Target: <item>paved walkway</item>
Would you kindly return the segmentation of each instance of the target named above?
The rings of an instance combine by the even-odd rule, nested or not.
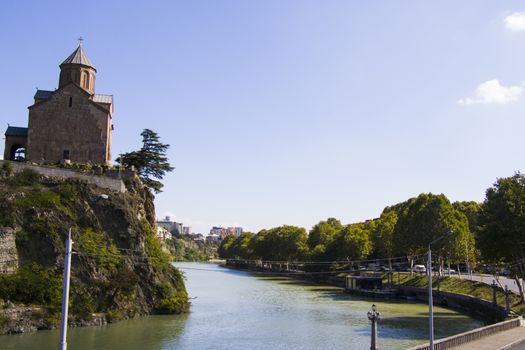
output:
[[[525,349],[525,327],[519,327],[506,331],[482,338],[478,340],[470,342],[461,346],[455,347],[452,349],[457,350],[518,350]]]

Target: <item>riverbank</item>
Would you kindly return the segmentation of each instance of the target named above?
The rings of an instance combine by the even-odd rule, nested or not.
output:
[[[40,330],[49,330],[56,329],[56,323],[50,321],[49,318],[54,316],[45,308],[36,306],[16,305],[9,302],[0,306],[0,335],[17,334],[21,333],[34,332]],[[91,317],[80,318],[68,321],[68,326],[71,327],[100,326],[108,324],[108,319],[111,320],[106,314],[102,313],[91,314]]]
[[[227,260],[226,266],[233,268],[271,276],[281,276],[320,284],[345,288],[346,292],[357,295],[364,298],[414,300],[425,303],[428,297],[428,283],[426,275],[396,273],[397,278],[393,278],[394,285],[388,290],[346,290],[346,273],[331,275],[323,273],[287,270],[285,265],[277,266],[254,265],[242,260]],[[433,292],[435,304],[456,310],[482,321],[486,324],[490,324],[504,320],[507,315],[504,308],[505,304],[505,292],[500,288],[497,292],[497,302],[494,306],[487,295],[492,296],[492,287],[482,283],[468,280],[446,277],[433,277]],[[519,303],[519,297],[511,294],[510,298],[513,312],[520,316],[524,310],[524,305]],[[382,277],[384,285],[388,285],[388,273],[371,273]]]

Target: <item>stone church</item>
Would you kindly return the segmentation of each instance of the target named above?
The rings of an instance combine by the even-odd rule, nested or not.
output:
[[[95,94],[95,84],[97,71],[85,53],[81,41],[76,50],[60,64],[60,72],[58,88],[53,91],[43,90],[38,90],[34,96],[34,103],[29,107],[28,128],[8,126],[5,135],[4,159],[17,160],[23,160],[39,163],[55,163],[67,161],[80,163],[103,164],[109,164],[111,157],[111,145],[113,102],[113,96]]]

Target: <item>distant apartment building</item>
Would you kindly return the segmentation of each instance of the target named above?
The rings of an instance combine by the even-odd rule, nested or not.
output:
[[[200,233],[196,233],[198,234],[193,234],[191,235],[191,239],[194,241],[204,241],[204,236]]]
[[[160,240],[164,241],[172,238],[172,236],[171,232],[160,226],[158,226],[157,229],[157,238]]]
[[[208,237],[212,235],[216,235],[219,236],[220,240],[221,240],[230,235],[239,236],[242,234],[243,230],[241,227],[231,227],[225,228],[218,226],[219,227],[216,226],[211,229]]]
[[[164,216],[166,217],[162,220],[158,220],[157,222],[157,226],[162,228],[170,232],[177,233],[175,234],[182,235],[183,233],[183,224],[171,220],[170,216]]]
[[[207,236],[206,237],[206,241],[211,242],[217,242],[221,240],[220,235],[213,233],[215,234],[210,234]]]
[[[187,226],[183,226],[182,229],[183,235],[191,235],[191,227]]]

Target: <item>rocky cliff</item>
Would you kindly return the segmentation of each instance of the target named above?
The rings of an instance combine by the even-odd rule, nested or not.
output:
[[[162,245],[156,239],[153,231],[155,223],[153,196],[138,180],[128,180],[126,193],[111,192],[75,179],[62,180],[41,176],[31,171],[24,171],[14,176],[10,174],[9,169],[3,169],[0,185],[0,333],[18,332],[40,328],[54,328],[58,323],[60,315],[61,283],[64,258],[64,244],[69,228],[72,232],[73,244],[70,302],[70,323],[78,325],[101,324],[115,320],[153,313],[179,313],[187,310],[188,301],[181,273],[168,263],[168,255]]]

